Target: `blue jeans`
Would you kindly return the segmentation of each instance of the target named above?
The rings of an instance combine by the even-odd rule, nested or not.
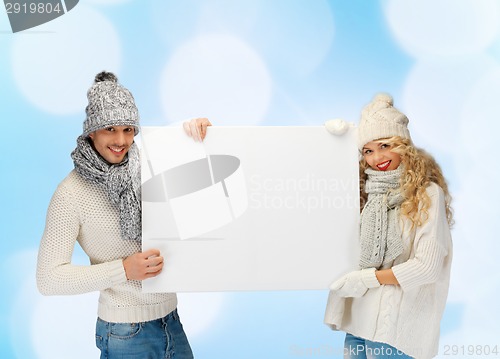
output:
[[[347,359],[375,359],[398,358],[411,359],[411,357],[403,353],[397,349],[385,343],[374,342],[354,336],[348,333],[346,336],[344,346],[344,358]]]
[[[168,358],[185,359],[193,359],[193,354],[177,313],[176,309],[163,318],[146,322],[138,323],[111,323],[98,318],[96,326],[96,345],[101,351],[100,359],[164,359]]]

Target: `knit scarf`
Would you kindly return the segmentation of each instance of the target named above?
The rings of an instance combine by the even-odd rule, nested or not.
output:
[[[71,154],[76,172],[86,180],[99,186],[105,191],[112,204],[119,210],[121,237],[128,240],[141,240],[141,199],[140,192],[141,188],[140,177],[140,165],[139,152],[135,143],[130,147],[127,155],[122,162],[115,164],[110,164],[101,157],[91,145],[88,138],[84,136],[79,136],[77,140],[77,147]]]
[[[403,248],[399,219],[400,205],[404,201],[404,197],[398,189],[403,170],[401,165],[398,169],[390,171],[376,171],[370,168],[366,169],[365,172],[368,176],[365,186],[365,191],[368,195],[368,199],[361,214],[361,225],[360,230],[361,252],[359,265],[361,269],[374,267],[378,269],[383,265],[392,261],[403,252]]]

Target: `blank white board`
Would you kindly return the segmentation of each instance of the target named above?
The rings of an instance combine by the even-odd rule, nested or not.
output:
[[[158,248],[166,260],[163,272],[158,276],[143,282],[143,292],[166,292],[327,289],[330,283],[342,274],[354,268],[358,258],[359,207],[358,158],[355,128],[340,136],[331,135],[322,126],[312,127],[210,127],[204,143],[196,142],[185,134],[181,127],[142,127],[142,185],[143,249]]]

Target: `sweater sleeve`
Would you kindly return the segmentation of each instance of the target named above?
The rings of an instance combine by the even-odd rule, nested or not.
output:
[[[64,295],[79,294],[106,289],[127,281],[121,259],[99,264],[83,266],[73,265],[71,259],[80,228],[80,219],[79,214],[73,202],[71,192],[61,184],[57,189],[52,198],[47,212],[46,225],[39,249],[36,276],[38,289],[44,295]]]
[[[446,215],[444,194],[442,190],[439,186],[433,184],[426,189],[431,201],[431,205],[428,211],[429,217],[427,221],[421,226],[416,229],[413,245],[414,257],[405,262],[392,267],[393,272],[401,287],[404,291],[408,291],[420,286],[438,281],[445,261],[451,249],[451,235]]]

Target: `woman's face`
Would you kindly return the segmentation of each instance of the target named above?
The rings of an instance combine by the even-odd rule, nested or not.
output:
[[[398,168],[401,162],[401,156],[398,154],[391,151],[391,145],[387,143],[382,140],[375,140],[377,141],[372,141],[364,145],[362,150],[362,154],[364,158],[368,164],[373,170],[380,171],[387,171],[394,170]]]

